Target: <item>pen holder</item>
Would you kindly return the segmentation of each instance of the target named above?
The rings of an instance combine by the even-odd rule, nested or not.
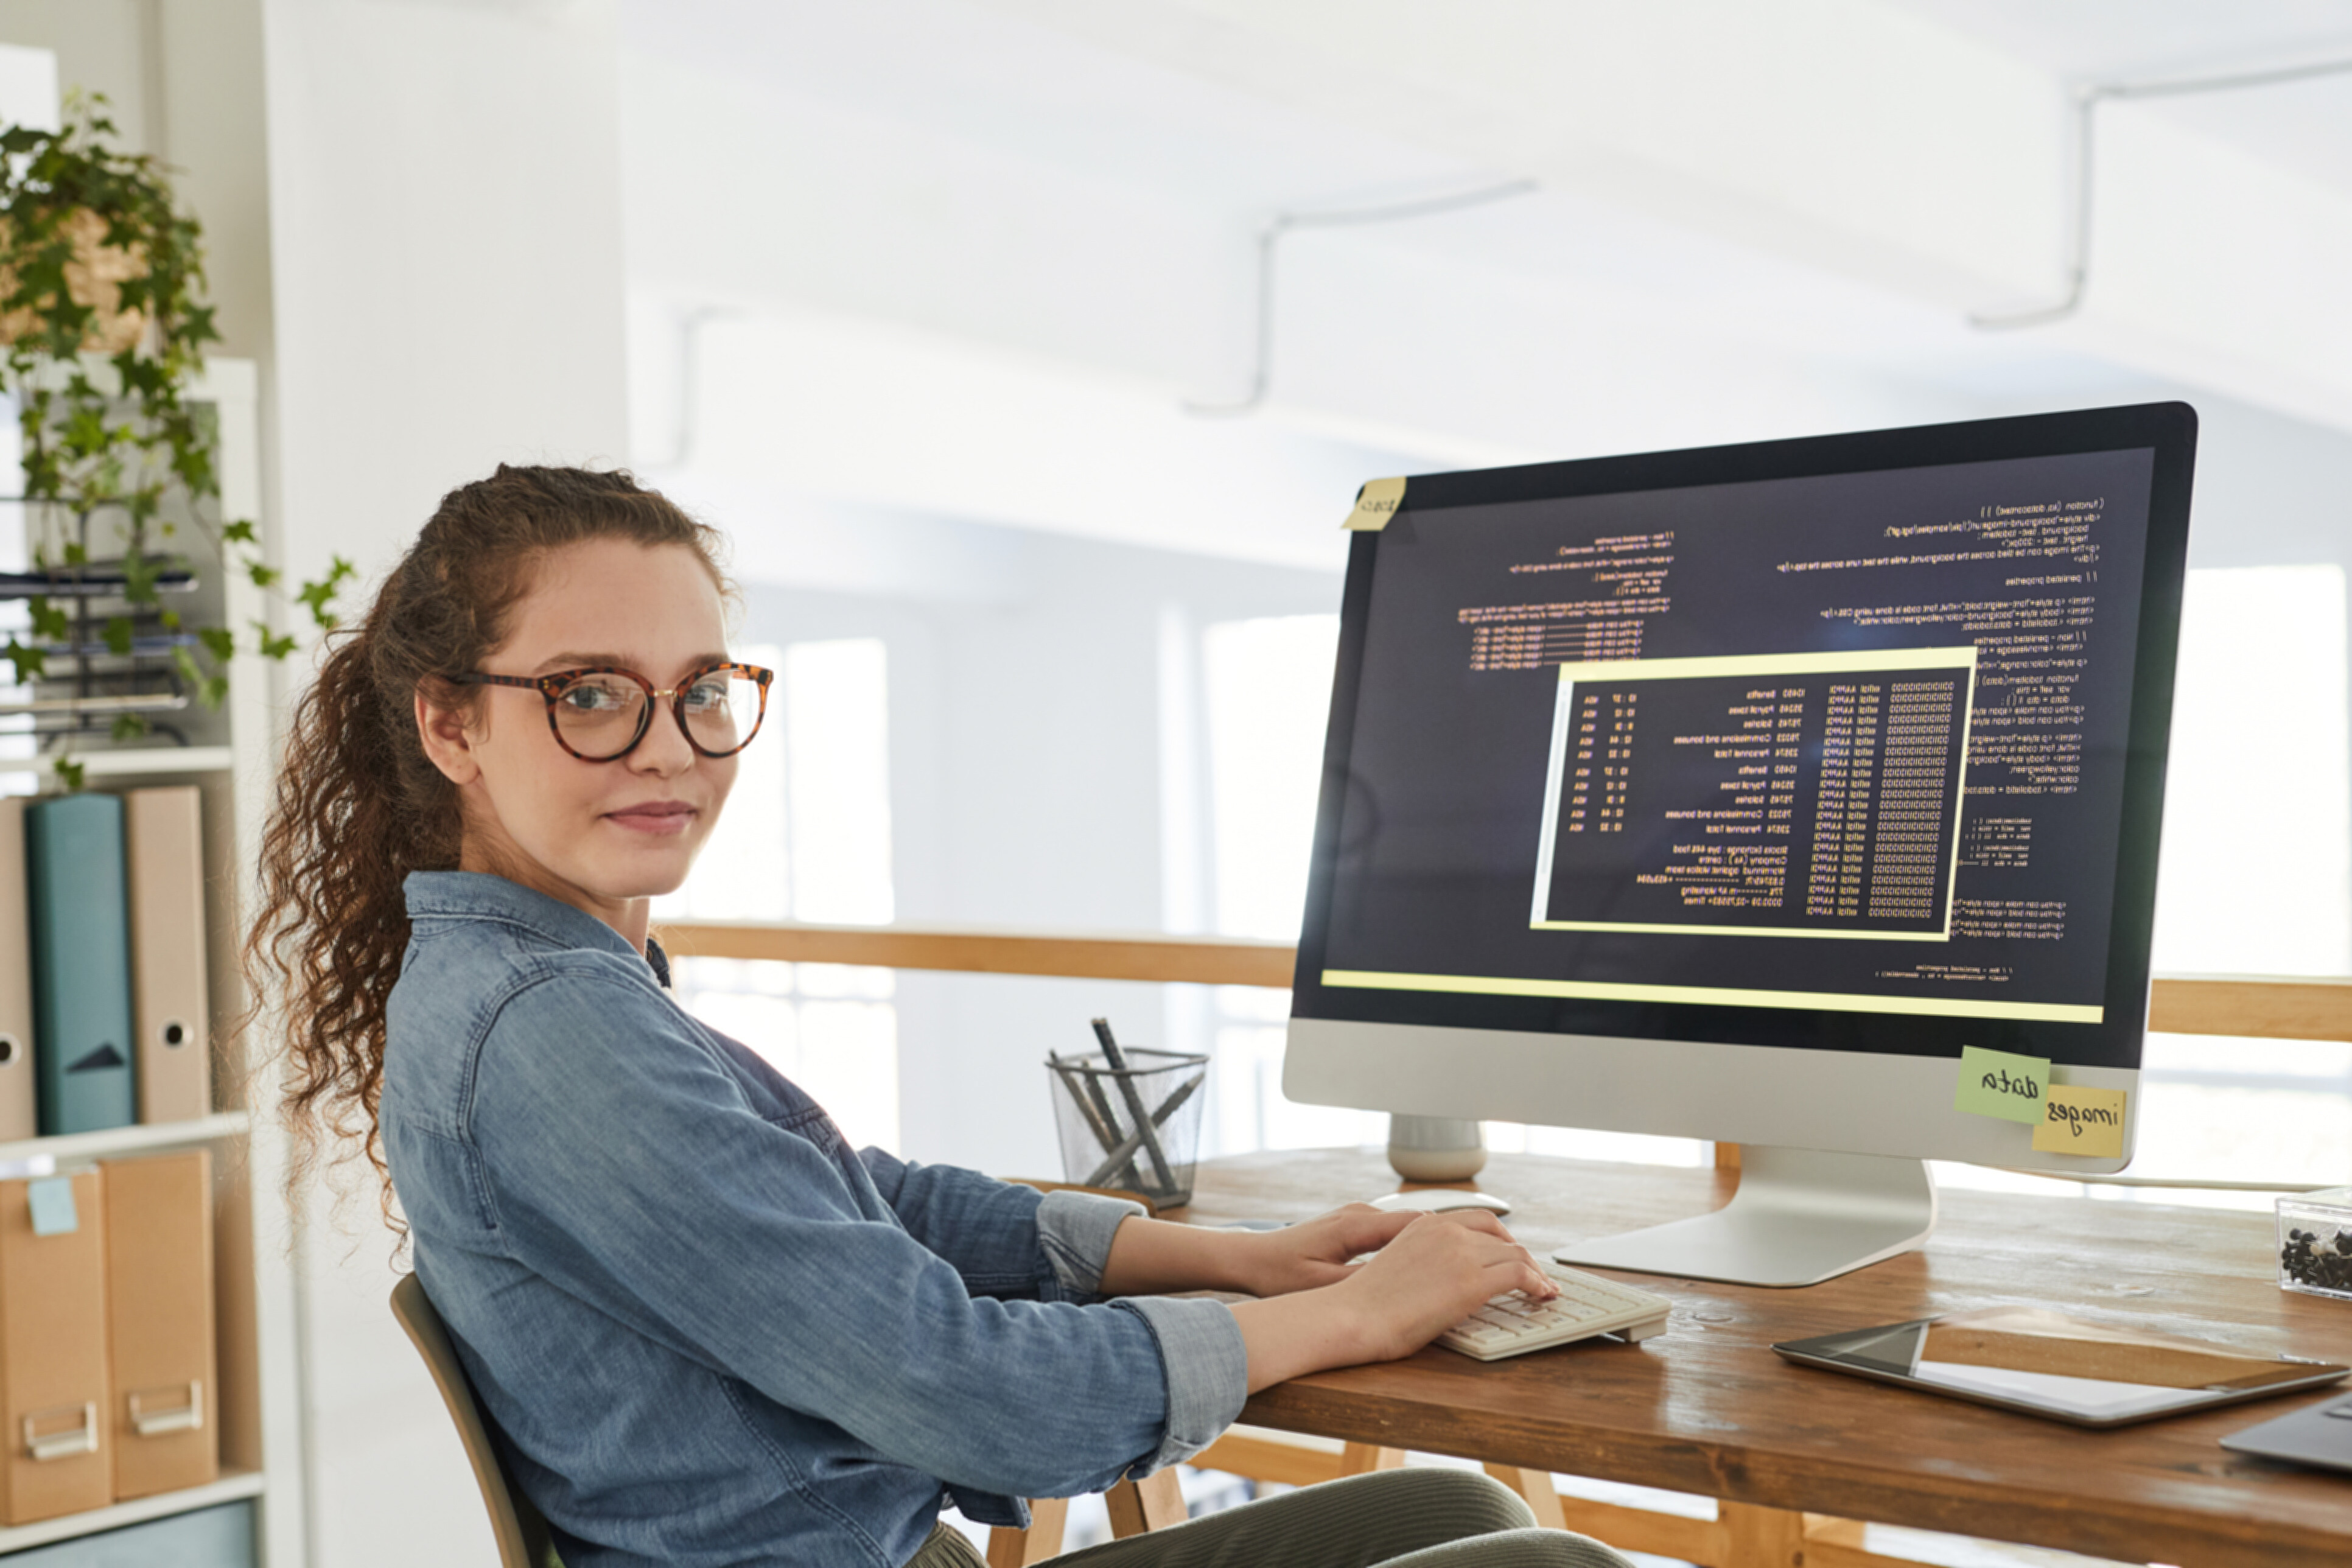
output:
[[[1190,1202],[1199,1144],[1208,1061],[1207,1056],[1129,1047],[1123,1052],[1129,1065],[1115,1069],[1101,1054],[1049,1058],[1046,1065],[1067,1180],[1080,1185],[1127,1189],[1144,1194],[1158,1207],[1179,1206]]]

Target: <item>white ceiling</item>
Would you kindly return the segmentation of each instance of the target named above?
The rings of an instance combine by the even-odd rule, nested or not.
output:
[[[1300,112],[1279,102],[1096,45],[1026,19],[952,0],[865,0],[845,6],[802,0],[623,0],[624,43],[770,92],[814,100],[857,115],[921,126],[940,135],[1118,184],[1140,184],[1174,199],[1249,209],[1476,173],[1460,161]]]
[[[2352,60],[2352,0],[1890,0],[1895,5],[1993,46],[2071,84],[2175,81],[2331,60]],[[2166,118],[2338,189],[2352,190],[2352,74],[2168,100],[2158,111]]]
[[[789,0],[624,0],[625,44],[771,94],[820,102],[847,115],[905,127],[1227,215],[1239,229],[1280,208],[1339,207],[1459,189],[1524,171],[1304,109],[1276,50],[1248,65],[1258,90],[1112,47],[998,6],[951,0],[864,0],[851,7]],[[2014,363],[2030,381],[2050,368],[2042,358],[1960,328],[1947,307],[1922,320],[1901,297],[1880,297],[1813,267],[1781,265],[1754,247],[1567,192],[1558,185],[1531,200],[1351,236],[1630,296],[1668,299],[1719,331],[1977,384],[1990,363]],[[2061,83],[2166,78],[2352,55],[2352,0],[2284,0],[2260,5],[2213,0],[1880,0],[1876,4],[1991,47]],[[2352,193],[2352,74],[2345,77],[2162,103],[2151,112],[2334,187]],[[2055,292],[2063,257],[2053,244],[2047,275]]]
[[[2198,384],[2352,429],[2352,329],[2327,279],[2352,274],[2352,77],[2110,111],[2149,118],[2113,129],[2091,309],[2054,330],[1985,332],[1966,313],[2054,297],[2063,284],[2067,87],[2352,55],[2352,1],[2034,0],[1690,0],[1672,9],[1523,0],[621,0],[635,279],[658,318],[698,302],[857,319],[1100,378],[1137,407],[1236,394],[1250,371],[1253,235],[1272,213],[1402,200],[1534,173],[1538,193],[1438,217],[1294,235],[1283,242],[1270,421],[1321,446],[1302,459],[1314,471],[1385,448],[1409,466],[1696,442],[2124,399]],[[2226,247],[2233,235],[2263,258],[2302,245],[2284,282]],[[915,505],[935,481],[862,500]],[[656,327],[639,336],[641,363],[664,356]]]

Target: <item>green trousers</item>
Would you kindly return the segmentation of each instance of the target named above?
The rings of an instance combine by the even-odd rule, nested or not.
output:
[[[1367,1474],[1311,1486],[1164,1529],[1053,1558],[1053,1568],[1633,1568],[1623,1555],[1582,1535],[1538,1528],[1521,1499],[1482,1473],[1415,1467]],[[942,1525],[907,1568],[984,1568],[984,1561],[962,1535]]]

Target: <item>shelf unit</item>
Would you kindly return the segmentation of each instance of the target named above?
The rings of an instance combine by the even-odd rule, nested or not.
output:
[[[189,747],[147,747],[112,751],[91,751],[78,754],[88,780],[228,772],[234,765],[235,748],[228,746],[193,746]]]
[[[262,1497],[265,1473],[257,1469],[233,1469],[225,1466],[221,1479],[210,1484],[110,1505],[105,1508],[12,1528],[0,1528],[0,1556],[106,1531],[126,1527],[225,1503]]]
[[[273,698],[282,673],[257,655],[242,652],[232,662],[224,744],[109,748],[97,739],[75,751],[89,789],[113,790],[163,784],[195,784],[202,795],[208,894],[206,929],[215,1059],[214,1113],[200,1119],[0,1144],[0,1171],[43,1159],[58,1166],[202,1143],[213,1146],[221,1479],[212,1484],[0,1530],[0,1556],[226,1503],[250,1500],[256,1505],[257,1568],[293,1568],[304,1561],[304,1500],[298,1343],[298,1293],[289,1255],[283,1138],[269,1112],[270,1081],[233,1066],[222,1049],[246,998],[237,964],[239,910],[250,882],[274,752]],[[218,420],[221,516],[262,518],[258,378],[252,362],[215,359],[189,399],[213,405]],[[273,617],[244,574],[223,571],[220,579],[226,623],[238,627]]]
[[[39,1157],[61,1164],[240,1139],[250,1131],[250,1116],[243,1110],[229,1110],[182,1121],[139,1125],[0,1143],[0,1170]]]

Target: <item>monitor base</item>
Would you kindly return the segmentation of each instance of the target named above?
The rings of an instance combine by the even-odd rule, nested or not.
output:
[[[1933,1229],[1937,1207],[1933,1182],[1924,1161],[1744,1144],[1738,1188],[1727,1206],[1714,1213],[1622,1235],[1573,1244],[1553,1254],[1559,1262],[1722,1282],[1786,1288],[1815,1284],[1915,1248]]]

